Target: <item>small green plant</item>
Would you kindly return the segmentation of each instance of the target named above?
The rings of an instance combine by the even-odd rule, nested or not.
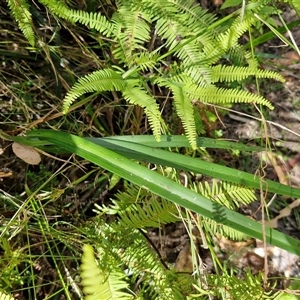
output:
[[[81,78],[66,95],[63,105],[63,110],[66,114],[73,102],[85,93],[111,91],[120,91],[125,100],[132,104],[138,105],[144,108],[154,135],[159,142],[161,131],[165,129],[155,97],[150,91],[156,86],[161,89],[167,89],[172,92],[174,104],[176,111],[182,122],[187,136],[192,148],[196,149],[196,132],[193,109],[193,102],[204,102],[222,104],[241,102],[262,104],[272,108],[271,103],[262,97],[239,89],[229,89],[220,87],[220,83],[226,82],[241,81],[250,76],[258,78],[271,78],[284,81],[280,75],[271,71],[259,69],[257,60],[238,43],[239,39],[257,20],[254,15],[259,15],[262,8],[258,6],[246,9],[242,15],[236,17],[229,28],[222,26],[222,20],[216,25],[214,16],[203,10],[191,0],[166,2],[162,6],[160,2],[149,0],[147,1],[120,1],[116,12],[108,20],[104,15],[69,9],[66,5],[52,1],[41,1],[53,14],[69,21],[81,23],[97,31],[105,37],[111,39],[113,49],[111,55],[116,63]],[[10,6],[23,29],[29,36],[31,42],[34,37],[30,32],[29,27],[21,22],[23,16],[11,1]],[[229,63],[231,57],[238,57],[239,64],[227,65],[218,62],[227,55]],[[160,47],[153,47],[154,43],[159,43]],[[150,34],[151,30],[155,32],[155,37]]]
[[[51,130],[38,129],[29,131],[23,136],[9,135],[0,130],[0,135],[3,139],[29,145],[57,155],[74,154],[100,167],[108,178],[124,178],[124,191],[119,192],[109,204],[97,206],[95,211],[97,215],[87,222],[80,220],[80,228],[63,221],[56,221],[64,211],[49,217],[47,210],[53,201],[57,201],[67,189],[53,189],[53,185],[59,185],[56,181],[49,182],[45,177],[56,177],[41,167],[39,174],[28,172],[27,179],[32,182],[39,181],[34,191],[25,186],[27,198],[23,203],[15,205],[17,212],[8,225],[21,216],[29,217],[18,227],[26,229],[29,259],[41,258],[31,254],[33,243],[47,250],[41,257],[50,257],[51,264],[46,265],[56,270],[57,280],[54,284],[60,286],[58,293],[64,293],[67,299],[72,299],[71,286],[79,299],[83,297],[70,273],[71,269],[78,270],[78,258],[82,243],[92,244],[84,246],[80,272],[85,299],[189,299],[213,296],[225,299],[231,297],[239,299],[246,295],[255,299],[272,296],[262,288],[262,278],[247,272],[244,282],[228,270],[222,268],[222,274],[207,276],[197,267],[192,275],[178,273],[154,251],[144,233],[148,226],[158,228],[164,224],[184,219],[190,226],[195,225],[203,230],[207,239],[217,233],[236,239],[255,237],[299,255],[299,241],[270,228],[263,229],[261,224],[234,211],[241,204],[247,204],[255,200],[255,189],[266,192],[280,194],[291,197],[300,197],[300,190],[265,179],[253,174],[216,164],[203,157],[204,148],[215,148],[238,151],[261,151],[260,147],[249,147],[242,144],[197,137],[204,133],[204,117],[209,121],[216,119],[216,115],[206,110],[206,103],[225,105],[237,103],[265,105],[268,109],[272,109],[271,103],[263,97],[241,89],[242,82],[249,77],[283,80],[282,76],[275,72],[261,69],[252,48],[241,44],[240,39],[257,24],[260,16],[267,17],[269,12],[263,8],[272,1],[252,1],[243,8],[220,20],[197,5],[192,0],[184,1],[136,0],[111,2],[108,10],[103,13],[74,9],[63,1],[51,0],[39,0],[39,4],[59,23],[70,22],[77,28],[84,27],[90,31],[90,37],[100,45],[99,59],[105,58],[105,63],[97,63],[97,69],[79,78],[67,92],[63,102],[63,113],[67,114],[84,103],[88,112],[92,110],[88,103],[93,95],[101,94],[109,104],[115,98],[131,106],[135,105],[143,109],[153,134],[146,136],[124,136],[97,138],[80,137],[83,131],[76,120],[64,124],[65,133],[61,129],[61,124],[51,124]],[[29,1],[25,0],[18,2],[7,0],[11,13],[33,49],[43,48],[44,44],[35,34]],[[185,136],[169,135],[171,124],[164,124],[158,99],[165,95],[171,95],[169,99],[183,125]],[[217,179],[206,183],[182,185],[177,175],[182,171],[205,175]],[[20,253],[13,249],[10,255],[18,257],[0,280],[4,290],[11,292],[7,276],[17,275],[13,278],[20,286],[24,278],[13,272],[19,264]],[[31,279],[33,294],[37,299],[33,266],[32,262],[28,262],[32,275]],[[145,163],[161,167],[162,172],[150,170]],[[189,218],[193,213],[197,214],[198,224],[193,223]],[[43,242],[29,238],[31,233],[34,238],[37,231]],[[12,228],[7,225],[1,232],[1,238]],[[66,231],[56,229],[63,224],[71,227]],[[75,268],[68,266],[69,256],[74,260]],[[115,217],[114,222],[107,222],[106,218]],[[201,114],[194,109],[200,104]],[[70,75],[71,80],[73,84],[76,76]],[[98,129],[104,128],[98,120]],[[40,192],[43,187],[50,191]],[[93,93],[88,97],[84,98],[86,93]],[[295,1],[289,1],[296,7]],[[74,102],[80,98],[79,104]]]

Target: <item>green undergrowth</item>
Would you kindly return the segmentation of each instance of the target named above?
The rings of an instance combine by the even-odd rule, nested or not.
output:
[[[213,6],[206,10],[194,1],[161,1],[151,0],[135,1],[81,1],[69,2],[52,0],[26,1],[1,0],[0,35],[5,38],[0,42],[1,71],[0,75],[1,103],[0,117],[2,146],[0,177],[0,299],[276,299],[282,299],[299,288],[294,282],[284,293],[281,278],[269,282],[261,271],[253,273],[250,268],[238,268],[218,250],[217,238],[222,237],[235,241],[247,241],[251,238],[258,238],[300,256],[299,241],[237,212],[242,208],[259,200],[262,204],[275,194],[293,198],[300,198],[300,190],[269,180],[263,175],[263,164],[250,171],[246,159],[241,170],[231,163],[234,156],[245,152],[252,156],[270,146],[264,139],[257,145],[224,140],[219,124],[234,104],[242,104],[244,110],[259,110],[267,119],[272,103],[261,94],[245,89],[252,82],[257,90],[270,82],[281,82],[285,79],[277,72],[261,67],[262,60],[253,48],[277,36],[285,40],[283,33],[299,24],[293,22],[276,27],[274,20],[281,14],[279,9],[284,3],[298,9],[297,1],[225,1],[226,11]],[[190,268],[179,269],[176,257],[186,245],[190,245]],[[25,155],[10,148],[11,143],[22,144]],[[31,155],[41,156],[41,163],[26,164]],[[211,259],[211,272],[205,268],[203,252]],[[168,251],[168,240],[181,242]],[[185,230],[177,237],[178,224],[183,224]],[[296,48],[288,40],[289,47]]]

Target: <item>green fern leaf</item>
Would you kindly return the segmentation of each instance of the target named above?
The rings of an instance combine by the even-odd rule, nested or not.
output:
[[[261,272],[257,275],[252,275],[250,268],[248,268],[244,277],[243,278],[234,275],[233,272],[228,272],[224,269],[221,275],[219,274],[210,274],[206,276],[207,285],[209,289],[202,287],[194,285],[195,288],[198,293],[190,296],[193,299],[208,299],[202,296],[209,295],[217,299],[249,299],[253,300],[268,299],[275,299],[270,294],[274,292],[269,283],[267,288],[264,288],[261,283],[263,279]]]
[[[207,183],[209,182],[194,184],[193,189],[202,195],[215,201],[231,209],[234,209],[242,204],[246,205],[256,200],[256,195],[255,197],[254,191],[248,188],[241,186],[225,182],[219,182],[213,178],[211,185]]]
[[[190,34],[193,35],[198,35],[200,31],[201,32],[205,32],[207,30],[203,29],[206,28],[210,25],[216,20],[216,16],[212,15],[214,14],[207,13],[207,10],[203,9],[199,4],[195,4],[195,0],[178,0],[176,1],[172,1],[173,6],[179,11],[183,13],[184,19],[184,23],[189,29],[190,27]]]
[[[78,98],[85,93],[92,92],[115,91],[121,91],[126,87],[126,82],[121,75],[110,69],[103,69],[105,70],[96,71],[79,79],[79,80],[71,89],[67,94],[63,102],[63,113],[67,113],[72,103]]]
[[[166,79],[158,79],[157,82],[160,86],[164,86],[170,88],[172,91],[174,99],[174,103],[176,110],[177,114],[180,118],[182,122],[186,135],[192,148],[195,149],[197,148],[197,144],[196,140],[197,136],[194,118],[194,111],[193,106],[190,100],[185,91],[185,84],[180,83],[171,81]]]
[[[280,74],[272,71],[266,70],[253,69],[248,67],[230,66],[220,65],[216,65],[218,66],[214,66],[211,68],[212,74],[212,82],[221,82],[225,81],[228,82],[237,81],[241,81],[250,76],[254,76],[257,78],[270,78],[275,79],[279,81],[284,82],[285,80]]]
[[[146,50],[143,45],[146,41],[150,40],[150,29],[149,22],[151,22],[150,18],[142,11],[140,5],[135,5],[135,7],[129,7],[123,6],[119,9],[118,13],[114,15],[113,21],[115,24],[116,29],[118,42],[113,52],[115,59],[117,59],[121,62],[124,62],[129,68],[133,66],[134,60],[132,60],[132,56],[137,52],[144,51]]]
[[[232,89],[218,88],[214,86],[206,87],[204,88],[200,87],[196,87],[190,86],[187,91],[191,98],[197,99],[203,102],[220,104],[233,103],[250,103],[255,102],[253,103],[264,105],[270,109],[274,109],[272,105],[268,100],[261,96],[253,94],[243,90]]]
[[[0,300],[13,300],[16,299],[12,296],[5,293],[1,291],[0,292]]]
[[[173,93],[174,98],[174,102],[176,109],[177,113],[181,120],[188,140],[192,148],[193,149],[197,149],[197,145],[196,140],[197,136],[194,118],[194,111],[193,106],[190,100],[182,87],[173,85],[174,86],[170,86],[171,89]]]
[[[162,121],[158,105],[155,99],[151,96],[141,87],[137,86],[136,81],[133,81],[124,88],[122,92],[125,99],[129,102],[136,105],[143,107],[148,118],[150,126],[153,132],[153,134],[157,141],[160,141],[161,129],[161,123]]]
[[[177,206],[173,203],[164,199],[158,199],[155,195],[149,194],[148,191],[131,185],[126,192],[116,194],[117,200],[112,200],[113,204],[109,207],[100,208],[98,213],[103,214],[103,213],[110,214],[117,214],[122,224],[128,228],[141,228],[152,227],[159,228],[163,224],[165,224],[179,221],[181,217],[177,216],[178,212]]]
[[[30,6],[27,1],[28,0],[8,0],[8,5],[22,32],[32,47],[33,46],[35,45],[35,37],[32,25],[32,19],[30,11]]]
[[[241,186],[225,182],[219,182],[213,178],[211,185],[207,182],[201,183],[194,183],[191,189],[208,198],[216,202],[229,208],[234,210],[242,204],[246,205],[251,203],[255,201],[256,197],[254,191],[248,188]],[[213,236],[216,234],[227,237],[234,240],[241,240],[247,237],[244,234],[227,226],[223,225],[215,221],[210,219],[204,218],[203,225],[207,232],[208,232]]]
[[[290,0],[289,2],[291,3],[296,11],[298,11],[299,15],[300,13],[300,2],[297,0]]]
[[[98,244],[97,248],[99,253],[99,266],[101,270],[111,270],[111,271],[123,269],[132,274],[128,279],[134,287],[138,281],[139,299],[177,300],[184,299],[182,295],[182,287],[173,279],[177,276],[174,270],[168,271],[160,262],[156,252],[149,246],[149,242],[139,230],[128,228],[120,222],[105,223],[103,215],[99,215],[94,221],[85,226],[84,231],[87,237],[92,239],[94,243]],[[138,195],[134,195],[134,199],[138,199]]]
[[[80,23],[87,26],[92,29],[95,29],[103,34],[108,37],[112,37],[114,30],[114,25],[112,22],[108,21],[106,17],[98,13],[94,13],[90,12],[90,13],[78,10],[68,8],[65,4],[61,2],[59,3],[55,1],[47,0],[40,0],[41,3],[48,7],[48,8],[52,13],[69,21],[73,23],[79,22]]]
[[[137,66],[143,71],[148,71],[153,69],[157,63],[158,62],[159,54],[157,53],[140,52],[135,54],[131,57],[132,63],[133,64]]]
[[[97,265],[95,259],[93,249],[90,245],[84,245],[83,250],[82,262],[81,267],[81,276],[82,280],[83,290],[86,295],[85,300],[102,300],[133,299],[133,296],[121,291],[128,288],[128,284],[124,280],[125,275],[121,273],[101,274],[100,270]]]
[[[252,12],[251,12],[247,14],[246,13],[243,17],[241,16],[237,17],[233,23],[230,27],[225,33],[218,35],[217,40],[219,47],[221,47],[225,53],[231,48],[235,48],[238,44],[238,40],[256,21],[255,17],[254,17]]]

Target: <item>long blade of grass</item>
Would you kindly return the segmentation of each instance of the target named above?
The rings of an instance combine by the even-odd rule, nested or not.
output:
[[[144,145],[156,148],[164,148],[181,147],[190,148],[190,144],[186,136],[180,135],[173,135],[175,136],[167,135],[161,135],[161,141],[158,143],[152,135],[129,135],[127,136],[119,136],[100,138],[106,140],[112,140],[125,141]],[[257,146],[251,146],[240,143],[223,140],[219,140],[211,138],[199,137],[197,139],[197,147],[210,148],[221,149],[247,151],[261,151],[266,150],[261,147]],[[92,141],[99,140],[97,138],[85,138]]]
[[[263,237],[261,224],[246,217],[236,212],[230,210],[192,191],[169,179],[138,164],[123,156],[97,144],[82,138],[66,133],[55,131],[44,130],[31,132],[31,137],[50,142],[91,162],[111,172],[116,174],[133,183],[145,188],[161,197],[169,200],[175,203],[211,219],[235,229],[255,238],[262,239]],[[300,242],[271,228],[266,228],[266,237],[267,243],[280,247],[300,256]]]
[[[147,137],[135,138],[130,135],[125,137],[93,138],[84,138],[129,158],[170,167],[201,174],[238,184],[257,189],[262,189],[269,192],[296,198],[300,197],[300,189],[280,184],[280,183],[261,178],[252,174],[198,159],[159,149],[155,149],[144,145],[155,145],[156,143],[161,147],[189,147],[186,137],[174,136],[163,136],[161,142],[155,142],[155,140],[153,136]],[[22,137],[12,137],[0,131],[0,136],[6,139],[16,141],[28,145],[40,148],[45,151],[60,153],[65,150],[59,148],[57,144],[55,146],[50,142],[41,141],[37,139],[33,140]],[[234,148],[234,143],[209,139],[205,139],[199,138],[197,143],[203,147],[209,147],[230,149]],[[34,131],[30,131],[27,136],[33,136],[37,133]],[[38,130],[39,134],[49,132],[49,130]],[[55,130],[53,134],[58,133]]]
[[[259,176],[217,164],[199,159],[160,149],[156,149],[135,143],[114,139],[96,139],[90,138],[90,140],[98,144],[121,154],[127,157],[160,165],[173,167],[178,169],[201,174],[237,184],[240,184],[251,188],[260,189],[270,192],[293,197],[300,197],[300,189],[284,185],[267,179],[263,179]]]

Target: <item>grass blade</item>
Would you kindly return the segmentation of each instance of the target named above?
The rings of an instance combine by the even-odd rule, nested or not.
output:
[[[49,142],[70,152],[74,153],[87,160],[124,178],[125,179],[145,188],[161,197],[165,198],[204,216],[235,229],[255,238],[262,239],[263,237],[261,224],[246,217],[236,212],[230,210],[194,192],[167,178],[140,165],[121,155],[85,139],[70,134],[57,131],[45,130],[35,131],[30,133],[30,138],[37,138],[47,143]],[[300,242],[282,233],[270,228],[266,228],[266,237],[267,243],[280,247],[300,256]],[[128,144],[134,145],[133,142]]]

